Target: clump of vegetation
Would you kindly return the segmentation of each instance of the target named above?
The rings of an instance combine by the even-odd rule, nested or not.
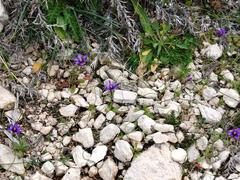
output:
[[[184,149],[188,149],[189,147],[195,143],[194,136],[195,135],[186,135],[183,137],[185,137],[183,141],[182,141],[180,145],[179,143],[179,147]]]
[[[197,44],[196,38],[188,33],[183,35],[179,35],[173,32],[173,28],[169,24],[165,23],[160,23],[157,21],[151,22],[146,12],[136,0],[131,0],[134,7],[135,11],[138,15],[144,32],[141,37],[143,43],[141,51],[138,58],[139,62],[145,61],[147,65],[157,64],[161,66],[172,65],[181,65],[184,67],[192,61],[194,50]],[[134,59],[133,57],[134,62],[132,63],[136,63],[136,55]]]
[[[13,148],[14,152],[20,156],[23,156],[28,150],[30,146],[26,139],[27,138],[21,137],[23,138],[19,138],[18,141],[19,142],[13,142]]]
[[[181,122],[178,118],[177,119],[173,113],[171,115],[167,116],[165,121],[164,122],[164,123],[174,125],[172,126],[178,127],[181,123]]]

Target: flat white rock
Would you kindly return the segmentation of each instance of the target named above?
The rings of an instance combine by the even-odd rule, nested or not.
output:
[[[30,177],[30,180],[53,180],[41,174],[37,171],[37,172]]]
[[[100,131],[100,141],[105,144],[113,140],[117,135],[118,134],[120,133],[120,129],[114,124],[109,124]]]
[[[82,107],[86,108],[90,106],[89,105],[87,101],[81,96],[77,94],[75,95],[74,95],[71,97],[74,101],[76,106]]]
[[[87,152],[84,150],[83,149],[81,146],[77,146],[72,149],[72,153],[73,159],[76,164],[79,168],[86,166],[88,162],[91,155]]]
[[[167,106],[164,107],[159,104],[155,104],[154,108],[160,115],[165,116],[171,115],[172,113],[176,116],[174,117],[178,117],[180,115],[181,111],[181,105],[179,103],[172,101],[170,101]]]
[[[76,167],[73,167],[69,169],[65,174],[61,180],[81,180],[80,174],[81,174],[80,168]]]
[[[114,156],[119,160],[123,162],[127,162],[131,160],[133,156],[133,153],[130,145],[127,141],[121,140],[117,140],[119,141],[116,141],[115,145]]]
[[[222,118],[222,114],[218,111],[210,107],[208,107],[204,105],[199,104],[198,106],[202,116],[205,120],[207,124],[208,123],[213,124],[221,121]]]
[[[14,155],[13,151],[7,146],[2,144],[0,144],[0,164],[5,170],[9,171],[22,175],[25,173],[25,169],[23,164],[23,160],[18,158],[18,157]]]
[[[138,88],[138,89],[137,93],[141,96],[146,98],[155,99],[157,98],[157,92],[149,88]]]
[[[77,133],[73,135],[73,140],[78,142],[82,144],[85,148],[89,148],[93,146],[94,144],[94,140],[92,130],[91,128],[86,128],[82,129],[79,129],[79,133],[78,131]]]
[[[118,168],[114,161],[109,157],[107,160],[105,160],[103,164],[99,170],[99,172],[98,172],[100,177],[104,180],[115,180],[115,178],[118,172]]]
[[[233,89],[221,88],[219,91],[220,94],[223,95],[223,99],[224,101],[229,107],[236,108],[240,101],[240,97],[239,93],[235,90]]]
[[[16,97],[9,91],[3,87],[1,85],[0,88],[0,109],[9,109],[13,107],[16,101]]]
[[[91,166],[97,163],[102,160],[103,160],[107,153],[107,148],[108,150],[107,146],[103,145],[99,145],[97,146],[93,149],[91,157],[89,158],[88,165]]]
[[[232,73],[228,70],[223,70],[221,73],[221,74],[225,80],[234,81],[234,77]]]
[[[220,46],[217,44],[212,44],[214,45],[209,45],[204,49],[201,50],[201,54],[207,56],[205,57],[210,58],[216,60],[220,58],[222,56],[223,52],[223,47],[221,44]]]
[[[192,146],[188,148],[187,153],[188,161],[191,162],[195,161],[196,160],[200,157],[200,153],[199,152],[196,148],[195,144],[193,145]]]
[[[169,144],[162,144],[160,148],[153,146],[148,149],[142,153],[133,160],[130,167],[127,171],[125,177],[124,175],[124,180],[181,180],[182,176],[182,170],[180,165],[172,160],[171,156],[171,152],[169,148]]]
[[[153,129],[153,128],[156,123],[154,120],[149,117],[145,115],[141,115],[143,116],[139,117],[137,121],[138,121],[138,126],[142,129],[144,133],[148,134],[152,133]]]
[[[208,101],[209,100],[217,96],[217,93],[215,89],[211,87],[207,87],[203,89],[202,94],[203,98]]]
[[[130,104],[135,104],[137,97],[137,93],[131,91],[123,90],[115,90],[113,96],[113,100],[115,103]]]
[[[69,104],[69,105],[62,107],[59,109],[60,114],[65,117],[71,117],[75,116],[76,110],[77,112],[78,107],[72,104]]]

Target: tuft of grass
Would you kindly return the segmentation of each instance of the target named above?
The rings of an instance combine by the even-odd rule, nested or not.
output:
[[[27,142],[26,138],[23,137],[18,139],[19,141],[19,143],[13,142],[12,147],[13,145],[13,151],[18,155],[21,157],[27,152],[30,147],[29,143]]]
[[[150,111],[148,107],[144,106],[143,108],[145,116],[146,115],[152,119],[156,119],[156,118],[155,114]]]
[[[167,116],[165,121],[164,122],[164,123],[174,125],[172,126],[178,127],[181,123],[181,121],[177,118],[175,117],[173,113],[171,115]]]
[[[185,138],[184,139],[179,146],[184,149],[188,149],[191,145],[195,143],[194,136],[192,135],[185,135]]]

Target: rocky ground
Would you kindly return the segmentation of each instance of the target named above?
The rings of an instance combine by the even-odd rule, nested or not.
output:
[[[191,71],[187,79],[178,79],[178,72],[165,68],[144,78],[140,78],[136,75],[126,70],[122,64],[103,57],[99,58],[99,64],[95,70],[89,66],[80,67],[69,62],[60,65],[57,61],[44,67],[38,68],[39,64],[44,64],[44,60],[40,59],[39,50],[33,46],[27,49],[21,56],[28,60],[21,64],[13,64],[10,68],[17,67],[21,69],[17,78],[21,86],[30,89],[30,85],[34,84],[34,90],[24,97],[7,82],[9,77],[7,71],[1,72],[0,101],[0,106],[2,114],[1,123],[1,138],[0,151],[1,179],[16,179],[47,180],[53,179],[72,180],[82,179],[86,180],[95,179],[111,180],[115,179],[136,180],[179,180],[183,179],[200,180],[198,179],[209,180],[240,179],[239,161],[235,158],[234,164],[230,159],[238,155],[231,149],[238,141],[226,135],[228,128],[228,123],[234,121],[240,99],[239,92],[233,88],[232,82],[239,81],[239,77],[231,69],[226,67],[206,75],[201,57],[205,56],[217,59],[222,53],[220,45],[208,45],[200,52],[196,51],[194,63],[189,64]],[[21,134],[16,136],[7,131],[8,120],[16,122],[21,126]],[[111,92],[104,90],[104,84],[110,79],[120,85]],[[24,137],[29,145],[25,152],[21,141]],[[16,150],[13,145],[15,141],[18,145]]]
[[[240,164],[239,143],[240,133],[239,94],[240,86],[239,67],[238,52],[228,49],[220,43],[212,44],[205,42],[195,51],[194,60],[187,66],[190,70],[188,77],[182,77],[182,68],[161,68],[142,77],[131,72],[124,66],[122,61],[118,61],[111,59],[99,50],[99,45],[95,43],[89,48],[91,52],[79,57],[85,61],[73,60],[79,50],[76,43],[58,55],[62,60],[47,61],[46,55],[48,52],[38,44],[31,44],[23,51],[17,51],[10,55],[10,59],[7,63],[0,50],[0,180],[6,180],[81,180],[112,180],[116,179],[131,180],[240,180]],[[9,18],[0,0],[0,33]]]

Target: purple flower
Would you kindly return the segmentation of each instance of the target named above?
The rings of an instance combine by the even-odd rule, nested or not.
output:
[[[187,82],[190,81],[194,80],[193,79],[192,75],[188,75],[186,79]]]
[[[230,137],[235,138],[237,140],[239,140],[240,134],[240,128],[236,128],[234,129],[228,130],[227,133]]]
[[[77,65],[81,66],[81,67],[85,66],[88,61],[88,55],[87,54],[83,55],[82,54],[78,54],[74,59],[74,64]]]
[[[225,36],[227,34],[228,30],[229,29],[223,28],[219,28],[221,29],[216,30],[216,35],[219,37]]]
[[[17,123],[11,123],[8,128],[7,130],[12,132],[13,133],[17,135],[21,134],[22,130],[19,124]]]
[[[114,90],[119,88],[119,83],[116,83],[111,80],[107,80],[106,82],[105,80],[104,87],[104,91],[108,91],[113,92]]]

